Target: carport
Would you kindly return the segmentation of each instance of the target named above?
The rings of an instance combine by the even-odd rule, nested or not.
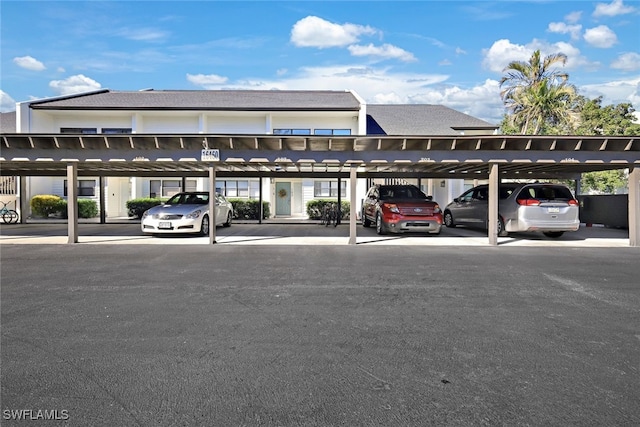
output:
[[[104,188],[102,178],[110,176],[165,177],[208,177],[210,188],[215,188],[216,177],[316,177],[348,179],[351,187],[349,234],[349,244],[356,243],[356,179],[361,178],[434,178],[489,179],[489,215],[497,217],[499,184],[502,179],[577,179],[580,173],[616,169],[629,169],[629,246],[640,246],[640,141],[638,137],[547,136],[498,135],[482,136],[353,136],[333,137],[254,135],[159,134],[97,135],[45,134],[1,134],[0,176],[19,176],[21,193],[27,176],[66,176],[68,183],[68,218],[68,243],[78,243],[77,182],[79,176],[96,176],[100,178],[100,207],[104,210]],[[497,224],[490,221],[488,233],[489,245],[497,245]],[[27,211],[25,194],[20,194],[21,211]],[[215,227],[209,235],[210,244],[216,242]],[[212,198],[209,211],[214,212]]]

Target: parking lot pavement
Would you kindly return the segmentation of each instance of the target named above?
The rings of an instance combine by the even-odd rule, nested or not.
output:
[[[218,227],[216,231],[216,242],[220,244],[237,245],[349,245],[349,224],[342,224],[335,228],[322,226],[308,221],[295,223],[234,223],[230,228]],[[561,238],[549,238],[539,233],[513,233],[508,237],[498,237],[498,245],[519,246],[569,247],[629,247],[629,239],[628,230],[599,227],[589,227],[583,226],[576,232],[565,233]],[[167,235],[156,237],[141,234],[139,223],[133,223],[109,223],[105,224],[87,223],[79,224],[79,243],[100,244],[121,244],[204,245],[209,244],[209,238],[186,235]],[[443,227],[440,235],[418,234],[389,235],[378,236],[373,228],[365,228],[358,224],[356,243],[362,245],[477,246],[489,246],[486,231],[459,227],[452,229]],[[67,225],[63,223],[35,223],[33,224],[13,224],[0,226],[0,244],[66,244],[68,240],[67,235]]]
[[[532,426],[640,426],[640,290],[637,265],[640,255],[638,248],[487,247],[453,247],[357,245],[353,246],[261,246],[239,245],[141,246],[116,244],[3,245],[0,251],[1,372],[2,426],[42,425],[97,426],[460,426],[483,425]],[[45,410],[59,421],[18,421],[16,417],[45,417]]]

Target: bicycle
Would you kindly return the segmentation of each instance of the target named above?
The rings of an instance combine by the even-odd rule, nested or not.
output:
[[[12,209],[7,209],[7,204],[9,203],[0,201],[1,204],[2,202],[2,206],[0,209],[0,213],[2,220],[5,224],[9,224],[16,223],[19,221],[19,215],[17,211]]]
[[[339,214],[337,206],[335,203],[331,203],[324,205],[321,220],[321,225],[327,226],[332,225],[335,227],[338,225],[338,216]]]

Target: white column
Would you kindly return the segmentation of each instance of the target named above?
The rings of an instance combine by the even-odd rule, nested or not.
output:
[[[488,224],[488,234],[489,244],[493,246],[497,246],[497,235],[498,231],[497,228],[499,193],[499,169],[498,164],[490,164],[489,177]]]
[[[355,245],[357,241],[356,220],[357,215],[356,196],[357,172],[357,165],[352,164],[350,170],[350,209],[349,232],[349,238],[348,245]]]
[[[629,207],[628,205],[629,213],[629,236],[630,246],[635,247],[640,247],[640,167],[635,167],[629,171],[629,193],[628,197]]]
[[[216,170],[214,165],[210,165],[208,169],[209,187],[209,203],[210,221],[209,244],[213,244],[216,243],[216,184],[215,186],[216,178]]]
[[[78,181],[77,178],[77,163],[67,163],[67,199],[68,221],[68,243],[78,243],[78,219],[77,196]]]

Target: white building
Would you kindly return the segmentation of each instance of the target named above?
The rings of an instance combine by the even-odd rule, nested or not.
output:
[[[412,136],[425,135],[489,135],[495,133],[497,126],[443,106],[422,104],[394,105],[366,104],[354,91],[114,91],[106,90],[18,103],[16,112],[2,115],[2,133],[59,134],[130,134],[284,135],[321,135],[325,136],[364,135]],[[263,199],[269,203],[272,216],[306,216],[306,202],[317,198],[338,200],[338,179],[320,178],[246,178],[240,173],[237,178],[226,178],[215,180],[218,191],[230,198],[259,198],[260,179],[262,179]],[[166,197],[183,190],[208,190],[206,178],[107,177],[104,182],[106,217],[127,217],[126,200],[143,197]],[[426,179],[411,179],[443,206],[464,190],[464,180],[436,180]],[[59,177],[28,177],[26,195],[47,194],[66,196],[66,179]],[[80,177],[78,196],[99,199],[99,178]],[[358,181],[356,199],[361,201],[369,183],[364,179]],[[350,198],[347,181],[340,181],[340,196],[344,201]]]

